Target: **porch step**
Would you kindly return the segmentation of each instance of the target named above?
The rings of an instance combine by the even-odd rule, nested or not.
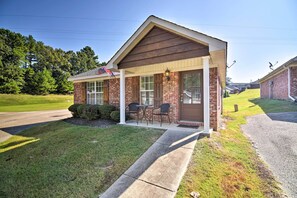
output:
[[[177,121],[177,124],[189,126],[203,126],[203,122],[188,121],[186,120],[179,120],[181,121]]]

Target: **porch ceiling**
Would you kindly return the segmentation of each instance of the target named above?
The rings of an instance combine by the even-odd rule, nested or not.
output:
[[[203,69],[203,64],[202,57],[197,57],[195,58],[186,59],[180,60],[167,62],[154,64],[135,67],[125,69],[126,77],[138,76],[143,75],[149,75],[161,73],[164,73],[167,68],[172,72],[185,71]],[[225,74],[226,68],[224,63],[224,59],[225,55],[224,51],[215,51],[210,53],[210,68],[218,67],[218,73],[220,77],[223,86],[224,86],[226,78]],[[71,81],[80,82],[85,82],[97,80],[103,80],[112,78],[108,74],[104,74],[98,75],[97,72],[98,69],[94,69],[93,75],[84,76]],[[119,70],[112,68],[113,73],[115,74],[115,78],[119,78]]]
[[[167,62],[154,64],[135,67],[125,69],[127,78],[128,77],[133,76],[148,75],[162,73],[164,73],[167,68],[171,71],[169,72],[187,71],[192,70],[203,69],[203,62],[202,57],[197,57],[195,58],[186,59],[180,60]],[[225,85],[226,75],[225,76],[226,71],[225,62],[225,53],[222,49],[221,51],[215,51],[210,53],[210,68],[214,68],[217,67],[218,69],[218,73],[223,86]]]

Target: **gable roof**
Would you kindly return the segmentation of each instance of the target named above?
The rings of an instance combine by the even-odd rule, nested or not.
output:
[[[118,69],[117,64],[130,52],[147,33],[154,27],[159,27],[170,32],[177,34],[194,41],[200,43],[209,47],[209,52],[220,50],[225,50],[225,63],[227,60],[227,42],[214,37],[209,36],[207,35],[174,23],[160,18],[153,15],[150,15],[146,20],[134,33],[123,45],[113,56],[107,63],[106,68],[111,69]],[[98,68],[70,77],[69,80],[73,81],[78,78],[83,80],[83,77],[89,77],[90,73],[94,73]]]
[[[289,68],[287,67],[293,66],[297,66],[297,56],[293,58],[283,64],[266,75],[260,79],[259,80],[260,84],[261,83],[275,76],[285,70]]]
[[[107,68],[117,68],[117,64],[130,52],[133,48],[151,29],[156,26],[182,36],[203,44],[209,46],[209,52],[213,51],[225,49],[226,51],[227,46],[227,42],[224,41],[193,30],[169,21],[160,18],[153,15],[150,15],[146,20],[135,32],[124,44],[114,55],[107,63]]]
[[[154,26],[134,47],[117,65],[119,69],[125,69],[133,67],[155,64],[191,58],[195,58],[205,56],[209,56],[209,47],[207,46],[184,37],[173,33],[158,27]]]

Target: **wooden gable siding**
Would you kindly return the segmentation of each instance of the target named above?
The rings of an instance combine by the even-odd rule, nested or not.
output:
[[[167,31],[157,27],[154,27],[129,53],[122,59],[118,65],[119,69],[122,69],[151,64],[159,63],[184,59],[209,55],[209,47],[178,35]]]

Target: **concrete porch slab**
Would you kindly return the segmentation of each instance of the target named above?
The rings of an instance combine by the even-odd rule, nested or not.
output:
[[[178,127],[179,124],[173,123],[166,123],[168,122],[162,123],[162,127],[160,124],[160,122],[154,121],[153,125],[151,122],[147,123],[146,121],[139,122],[137,125],[137,122],[134,120],[128,120],[125,125],[132,126],[145,127],[149,128],[162,129],[174,129],[186,131],[203,131],[203,126],[201,126],[194,128],[188,128]]]
[[[184,174],[186,170],[198,137],[201,131],[185,128],[181,128],[177,129],[169,129],[132,165],[107,191],[99,197],[174,197]]]

